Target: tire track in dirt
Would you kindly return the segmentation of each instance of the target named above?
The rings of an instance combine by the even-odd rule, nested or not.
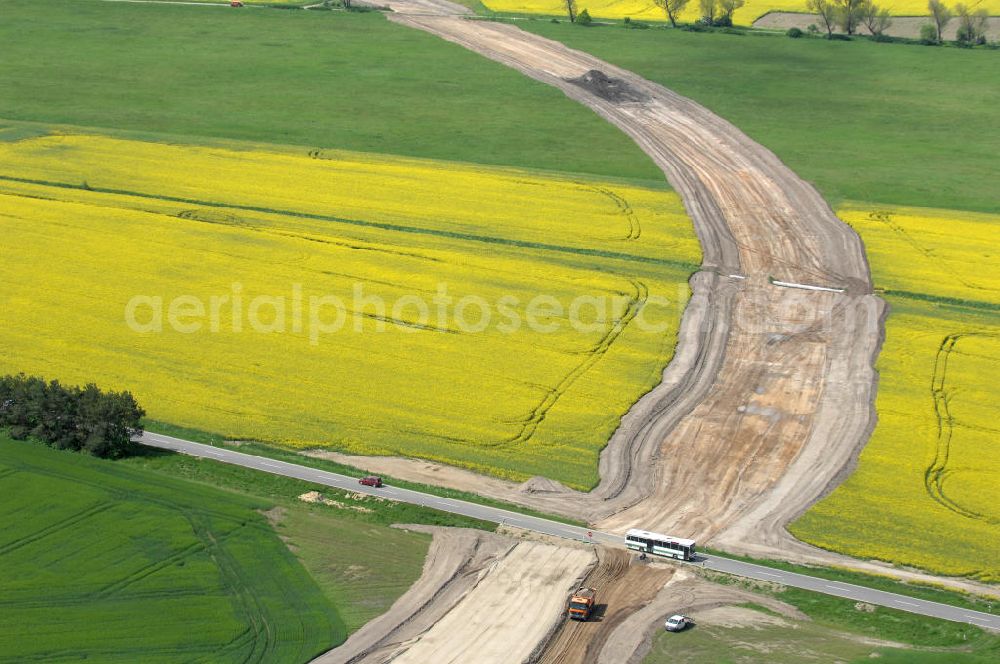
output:
[[[598,549],[599,562],[581,585],[596,588],[597,600],[593,617],[587,623],[565,619],[539,656],[529,661],[533,664],[576,664],[582,662],[596,662],[599,654],[611,636],[627,618],[653,600],[674,573],[674,568],[662,566],[652,566],[642,563],[632,564],[633,555],[623,550]]]

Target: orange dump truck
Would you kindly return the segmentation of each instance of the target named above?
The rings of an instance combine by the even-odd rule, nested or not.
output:
[[[584,621],[588,620],[592,613],[594,608],[596,595],[596,589],[581,587],[573,593],[569,600],[567,609],[569,618]]]

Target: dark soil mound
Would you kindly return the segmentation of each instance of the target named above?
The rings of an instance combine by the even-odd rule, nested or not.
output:
[[[645,100],[646,96],[634,89],[623,80],[610,77],[600,70],[591,70],[577,78],[566,80],[573,84],[579,86],[604,99],[615,103],[640,102]]]

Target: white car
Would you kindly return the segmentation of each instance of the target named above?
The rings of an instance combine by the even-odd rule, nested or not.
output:
[[[692,624],[691,620],[685,616],[681,615],[674,615],[667,620],[664,626],[667,631],[676,632],[682,631]]]

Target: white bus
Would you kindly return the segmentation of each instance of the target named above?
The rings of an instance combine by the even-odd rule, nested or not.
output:
[[[637,529],[630,529],[626,534],[626,544],[627,548],[641,552],[684,560],[691,560],[695,552],[696,541],[692,540],[674,537]]]

